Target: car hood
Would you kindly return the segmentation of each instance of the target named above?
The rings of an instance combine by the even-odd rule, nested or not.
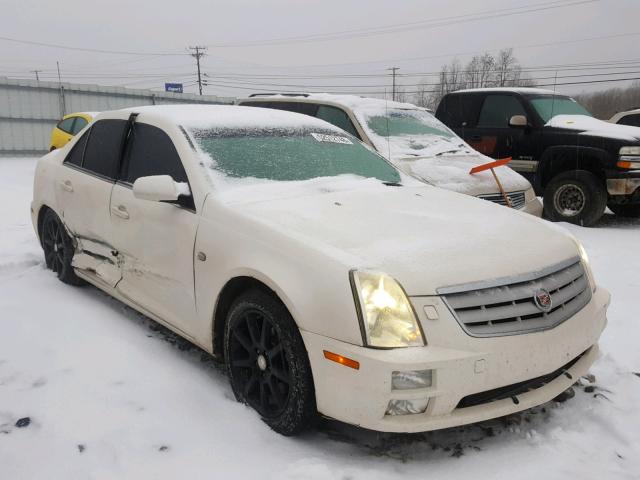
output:
[[[332,256],[345,264],[346,268],[364,268],[384,271],[399,280],[409,295],[431,295],[440,287],[511,276],[536,271],[578,255],[576,243],[568,233],[532,216],[484,201],[429,186],[401,187],[385,186],[374,180],[362,180],[357,188],[341,188],[332,183],[313,182],[310,189],[284,185],[239,188],[231,195],[218,195],[220,200],[238,213],[267,228],[275,229],[307,246]]]
[[[479,195],[499,193],[499,189],[491,171],[485,171],[474,174],[468,173],[472,168],[493,161],[490,157],[472,153],[473,154],[443,154],[439,156],[398,158],[392,161],[397,167],[406,173],[435,186],[457,192],[475,196]],[[509,167],[503,166],[494,170],[506,192],[523,191],[531,188],[530,182]]]
[[[473,196],[498,193],[499,189],[490,171],[481,172],[473,175],[469,174],[470,169],[476,166],[492,162],[492,159],[475,151],[459,137],[448,137],[436,135],[405,135],[386,138],[372,136],[376,149],[404,172],[437,187]],[[524,177],[507,167],[502,167],[495,170],[504,189],[509,192],[526,190],[532,186]]]
[[[583,115],[556,115],[548,121],[545,125],[547,127],[578,131],[580,135],[602,137],[631,142],[634,145],[640,142],[640,127],[636,127],[623,125],[614,124],[591,117]]]

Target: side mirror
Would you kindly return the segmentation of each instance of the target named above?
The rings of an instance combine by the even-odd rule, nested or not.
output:
[[[515,115],[510,118],[509,122],[509,126],[518,128],[527,127],[528,125],[528,121],[526,116],[522,115]]]
[[[139,199],[158,202],[165,201],[176,201],[180,195],[192,195],[187,184],[179,183],[175,182],[171,176],[167,175],[158,175],[154,176],[141,177],[136,180],[133,185],[133,193],[134,197]]]

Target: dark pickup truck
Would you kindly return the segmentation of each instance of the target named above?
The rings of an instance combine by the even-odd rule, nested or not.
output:
[[[513,157],[510,166],[530,180],[538,194],[544,196],[544,212],[548,219],[590,226],[599,221],[607,205],[617,216],[640,217],[640,128],[613,124],[593,118],[589,112],[572,98],[551,91],[529,88],[488,88],[460,91],[447,94],[438,105],[436,117],[452,129],[478,151],[494,158]]]

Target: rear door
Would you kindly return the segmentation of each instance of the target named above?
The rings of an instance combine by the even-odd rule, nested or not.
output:
[[[112,255],[114,249],[111,240],[110,199],[118,169],[122,150],[124,134],[127,126],[126,120],[108,119],[96,122],[74,145],[57,174],[56,194],[61,217],[69,230],[78,241],[78,252],[74,258],[74,266],[97,275],[100,279],[113,288],[121,276]]]
[[[120,292],[148,311],[160,317],[187,335],[193,332],[195,315],[194,270],[194,248],[198,219],[192,196],[183,196],[176,203],[154,202],[135,198],[132,189],[133,183],[140,177],[159,175],[169,175],[177,182],[189,182],[179,155],[171,139],[163,129],[137,120],[131,127],[122,170],[111,197],[111,220],[114,240],[123,277],[117,287]]]

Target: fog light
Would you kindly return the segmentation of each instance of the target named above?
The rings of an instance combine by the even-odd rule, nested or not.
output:
[[[426,410],[428,405],[428,398],[423,399],[407,400],[392,399],[389,402],[385,415],[395,416],[396,415],[423,414]]]
[[[432,384],[432,370],[415,370],[413,371],[396,371],[392,372],[392,390],[406,390],[430,387]]]

